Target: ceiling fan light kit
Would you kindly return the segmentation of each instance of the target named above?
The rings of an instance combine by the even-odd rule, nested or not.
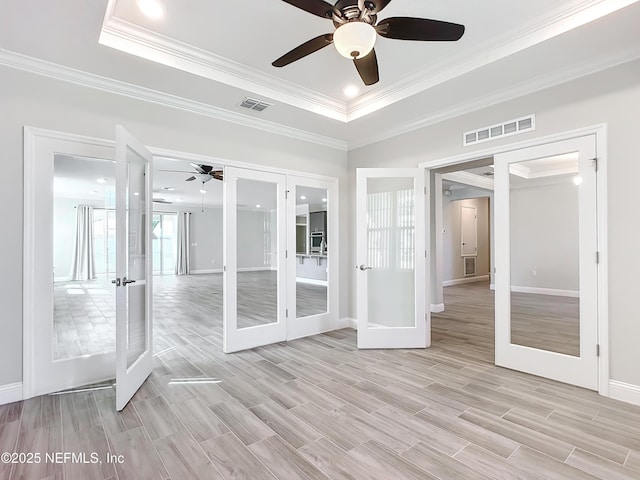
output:
[[[376,31],[370,24],[358,21],[343,24],[338,27],[333,35],[333,42],[338,52],[344,57],[350,59],[359,59],[369,54],[375,45],[376,37]]]
[[[289,4],[314,15],[332,20],[336,29],[334,32],[318,36],[300,45],[273,62],[273,67],[284,67],[333,43],[340,55],[353,61],[358,72],[365,85],[373,85],[379,81],[378,63],[374,48],[377,35],[387,38],[402,40],[423,41],[458,41],[466,31],[464,25],[430,19],[407,17],[393,17],[377,22],[377,14],[389,4],[392,0],[338,0],[334,6],[323,0],[282,0]]]

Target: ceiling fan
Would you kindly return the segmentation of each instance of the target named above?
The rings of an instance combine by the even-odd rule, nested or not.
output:
[[[340,54],[345,57],[353,60],[356,68],[365,85],[373,85],[379,81],[378,64],[374,48],[376,34],[390,39],[425,41],[458,41],[466,31],[463,25],[430,19],[407,17],[390,17],[377,22],[377,14],[389,4],[392,0],[338,0],[334,6],[322,0],[282,0],[313,15],[332,20],[336,28],[335,32],[318,36],[298,46],[273,62],[273,67],[283,67],[333,43]]]
[[[160,170],[158,171],[165,172],[193,174],[190,177],[185,179],[185,181],[191,181],[198,180],[204,184],[212,179],[223,181],[223,170],[214,170],[213,166],[201,164],[189,163],[194,170],[195,171]]]

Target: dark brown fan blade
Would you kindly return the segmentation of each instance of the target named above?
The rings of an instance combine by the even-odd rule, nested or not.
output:
[[[334,6],[322,0],[282,0],[291,5],[301,9],[307,12],[323,18],[331,18],[334,10]]]
[[[354,63],[357,70],[364,83],[368,86],[377,83],[379,80],[379,74],[377,58],[374,49],[368,55],[359,59],[354,59]]]
[[[373,13],[377,13],[384,9],[391,1],[392,0],[367,0],[363,3],[365,3],[365,7],[366,7]],[[370,5],[374,6],[372,7],[374,8],[369,8]]]
[[[191,181],[196,180],[196,177],[194,176],[191,177],[186,179],[185,181]]]
[[[405,40],[430,41],[456,41],[460,39],[465,31],[464,25],[429,19],[406,17],[392,17],[380,21],[375,28],[380,35],[387,38]]]
[[[203,164],[199,165],[203,172],[208,174],[209,173],[213,170],[213,166],[207,165],[201,165]]]
[[[293,49],[272,63],[273,67],[283,67],[321,49],[329,45],[333,42],[333,34],[325,34],[314,38],[304,43]]]
[[[213,178],[217,180],[223,181],[223,170],[218,170],[210,173]]]

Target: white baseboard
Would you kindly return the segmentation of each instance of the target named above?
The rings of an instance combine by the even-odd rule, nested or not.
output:
[[[54,282],[66,282],[71,281],[71,277],[69,276],[63,276],[61,277],[54,277]]]
[[[613,380],[610,380],[609,385],[609,397],[615,399],[625,402],[637,405],[640,405],[640,386],[621,382]]]
[[[189,274],[192,275],[209,274],[222,273],[223,269],[202,269],[200,270],[191,270]]]
[[[495,291],[495,284],[491,283],[490,285],[490,289],[491,291]]]
[[[247,272],[264,271],[268,271],[277,270],[276,268],[270,267],[266,266],[268,267],[249,267],[237,268],[238,273],[239,272]]]
[[[11,403],[23,400],[23,386],[22,381],[18,383],[9,384],[0,386],[0,405]]]
[[[575,298],[579,298],[579,291],[566,290],[545,288],[534,287],[512,286],[510,291],[518,293],[537,294],[555,296],[571,297]]]
[[[340,318],[340,322],[344,324],[347,328],[351,328],[355,330],[357,330],[357,319],[355,318],[349,317],[345,317],[341,319]]]
[[[321,286],[327,286],[328,284],[327,280],[321,280],[308,278],[300,277],[296,277],[296,282],[298,283],[302,283]]]
[[[471,283],[488,280],[491,277],[488,275],[480,275],[482,276],[469,277],[458,279],[443,281],[442,283],[443,287],[445,287],[463,284]]]
[[[430,305],[430,309],[431,313],[440,313],[445,311],[445,306],[442,302],[441,304],[432,304]]]

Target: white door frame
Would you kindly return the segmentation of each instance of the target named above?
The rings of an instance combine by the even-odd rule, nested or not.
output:
[[[37,343],[43,316],[52,318],[53,311],[52,284],[53,278],[51,271],[52,259],[47,260],[46,272],[39,271],[45,266],[41,255],[48,248],[42,248],[43,237],[37,234],[36,227],[40,222],[36,208],[42,204],[42,192],[50,191],[50,185],[35,184],[33,179],[45,179],[50,182],[53,177],[52,163],[50,176],[43,175],[42,154],[48,152],[68,151],[81,156],[115,159],[115,140],[81,135],[36,127],[24,126],[24,208],[23,291],[23,373],[21,399],[25,399],[67,388],[74,388],[88,383],[113,379],[115,375],[115,351],[107,354],[101,362],[100,372],[90,369],[91,375],[71,379],[63,385],[52,385],[50,381],[38,367],[37,358],[42,346]],[[326,181],[335,184],[336,196],[338,191],[338,179],[334,177],[237,161],[211,156],[149,146],[154,157],[181,161],[187,163],[211,163],[223,166],[233,166]],[[350,326],[349,319],[337,319],[334,330]],[[333,255],[339,259],[340,243],[334,241]],[[339,311],[339,293],[334,301],[337,315]],[[52,212],[47,219],[50,226]],[[59,148],[66,143],[69,147]]]
[[[53,309],[53,248],[41,248],[48,238],[53,246],[53,193],[51,188],[55,152],[111,160],[115,160],[115,142],[35,128],[24,127],[24,246],[23,269],[23,391],[21,396],[25,399],[52,392],[115,378],[115,351],[97,355],[73,357],[56,361],[52,361]]]
[[[607,229],[608,225],[607,208],[607,124],[600,124],[592,126],[505,145],[501,145],[443,158],[420,163],[418,166],[427,170],[435,169],[481,159],[498,154],[520,149],[537,146],[587,135],[595,135],[596,141],[596,155],[598,159],[597,192],[598,248],[599,254],[598,293],[598,342],[600,346],[600,355],[598,359],[598,394],[609,397],[610,367],[608,297],[608,236]],[[432,200],[428,196],[427,201],[429,206]],[[431,269],[431,276],[435,276],[435,272]]]

